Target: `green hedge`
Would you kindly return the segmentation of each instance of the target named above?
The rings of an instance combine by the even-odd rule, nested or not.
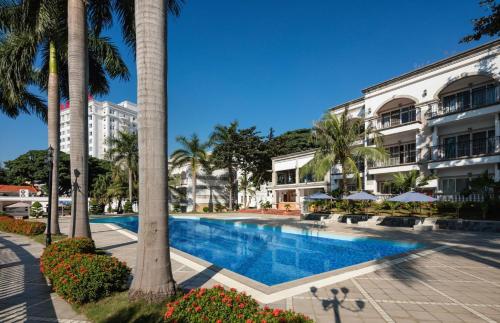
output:
[[[95,245],[92,239],[86,238],[67,238],[54,243],[45,248],[40,260],[40,266],[41,272],[45,274],[51,281],[52,278],[53,270],[57,264],[75,254],[95,254]]]
[[[63,298],[72,303],[81,304],[99,299],[107,296],[116,291],[120,291],[126,288],[130,271],[126,264],[113,257],[105,255],[97,255],[94,242],[88,238],[68,238],[52,244],[45,249],[40,260],[40,269],[51,282],[54,290]]]
[[[209,322],[219,323],[224,322],[239,322],[258,323],[265,322],[269,323],[274,322],[292,322],[296,323],[307,322],[314,322],[302,314],[266,307],[260,307],[258,303],[251,297],[243,293],[238,293],[235,289],[227,290],[218,285],[210,289],[201,288],[192,290],[180,298],[167,304],[167,310],[164,317],[166,322],[188,323]]]
[[[54,290],[63,298],[72,303],[81,304],[98,300],[103,297],[109,296],[114,292],[126,289],[128,280],[130,274],[130,270],[125,263],[121,262],[116,258],[105,255],[87,254],[75,254],[56,265],[51,274],[51,279]]]
[[[20,220],[17,220],[7,216],[0,216],[0,231],[2,231],[19,234],[30,236],[44,233],[46,228],[46,224],[41,222]]]

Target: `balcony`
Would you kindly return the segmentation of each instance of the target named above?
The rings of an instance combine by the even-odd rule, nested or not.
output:
[[[380,130],[390,129],[393,128],[418,122],[421,122],[421,118],[420,109],[413,107],[404,108],[382,114],[383,115],[375,119],[371,120],[371,124],[375,129]]]
[[[398,166],[412,164],[417,163],[419,160],[418,156],[419,156],[418,150],[410,150],[408,151],[401,152],[398,154],[393,154],[387,159],[382,161],[372,162],[369,163],[369,168],[378,168]]]
[[[431,147],[429,151],[426,154],[424,158],[429,161],[442,161],[458,159],[496,155],[500,154],[500,137],[490,137],[486,138],[473,140],[459,141],[452,143],[443,144]]]
[[[425,118],[430,119],[460,113],[483,108],[495,105],[500,104],[500,88],[499,84],[489,84],[483,86],[471,89],[465,89],[452,95],[444,96],[440,102],[425,113]]]

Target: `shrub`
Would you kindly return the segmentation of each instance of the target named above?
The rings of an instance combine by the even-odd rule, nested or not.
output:
[[[286,311],[278,309],[272,309],[267,307],[261,308],[257,302],[251,297],[243,293],[238,293],[235,289],[227,290],[218,285],[210,289],[201,288],[192,290],[180,298],[167,304],[167,311],[164,317],[166,322],[249,322],[257,323],[264,322],[314,322],[306,316],[290,311]]]
[[[457,206],[455,202],[449,201],[439,201],[435,203],[437,209],[439,213],[450,212],[455,212],[457,208]]]
[[[34,217],[38,217],[36,218],[43,216],[43,208],[41,203],[37,201],[36,201],[31,205],[30,210],[30,216]]]
[[[2,231],[30,236],[33,235],[43,234],[46,228],[46,224],[41,222],[20,220],[13,219],[7,216],[0,216],[0,231]]]
[[[100,214],[104,213],[105,205],[101,203],[94,199],[91,199],[90,202],[90,212],[93,214]]]
[[[173,211],[176,212],[181,212],[181,205],[178,203],[174,203],[173,206]]]
[[[45,274],[49,280],[52,280],[54,267],[70,256],[80,253],[81,254],[91,254],[95,253],[95,245],[92,239],[88,238],[67,238],[54,243],[45,248],[40,260],[40,271]]]
[[[126,289],[128,280],[130,274],[130,270],[125,263],[121,262],[116,258],[104,255],[88,254],[81,254],[77,253],[66,258],[56,265],[51,273],[52,279],[51,279],[54,290],[63,298],[72,303],[81,304],[96,300],[108,296],[114,292]]]
[[[209,207],[205,206],[204,208],[203,206],[203,212],[207,213],[208,211],[209,213]]]
[[[128,200],[124,203],[124,212],[127,213],[133,213],[133,211],[132,202]]]
[[[267,210],[271,208],[272,208],[272,204],[268,201],[260,201],[260,206],[263,210]]]
[[[215,210],[216,212],[220,212],[224,211],[225,207],[225,206],[220,203],[217,203],[215,206]]]

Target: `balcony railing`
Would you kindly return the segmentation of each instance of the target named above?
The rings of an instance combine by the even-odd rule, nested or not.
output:
[[[493,105],[500,104],[500,85],[497,84],[493,85],[489,85],[482,88],[462,91],[456,95],[445,97],[440,102],[425,113],[426,118],[430,119],[441,116],[463,112],[490,106]]]
[[[424,156],[424,159],[431,161],[447,160],[491,155],[500,154],[500,137],[490,137],[487,138],[463,141],[458,141],[454,143],[443,144],[431,147]]]
[[[399,154],[390,156],[388,159],[380,161],[372,162],[368,163],[369,168],[374,168],[389,167],[403,165],[411,164],[415,163],[419,161],[419,154],[420,156],[419,150],[411,150],[407,151],[401,152]]]
[[[421,122],[421,116],[420,109],[412,109],[406,111],[390,115],[382,115],[382,116],[372,120],[371,124],[375,129],[380,130],[392,128],[409,124],[416,122]]]

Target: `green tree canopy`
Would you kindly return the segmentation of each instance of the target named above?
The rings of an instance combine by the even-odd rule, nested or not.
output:
[[[5,184],[20,185],[28,183],[48,184],[48,175],[47,150],[31,150],[14,159],[4,162]],[[59,172],[59,194],[65,195],[70,194],[71,190],[70,164],[69,155],[65,153],[61,152],[60,158],[60,162],[58,166]],[[89,159],[89,183],[93,183],[98,175],[110,172],[111,164],[107,161],[91,157]]]
[[[480,6],[485,7],[489,11],[489,15],[472,20],[473,24],[473,34],[466,36],[460,40],[463,42],[469,42],[476,41],[480,39],[484,36],[496,37],[500,35],[500,5],[494,0],[482,0],[479,2]]]

